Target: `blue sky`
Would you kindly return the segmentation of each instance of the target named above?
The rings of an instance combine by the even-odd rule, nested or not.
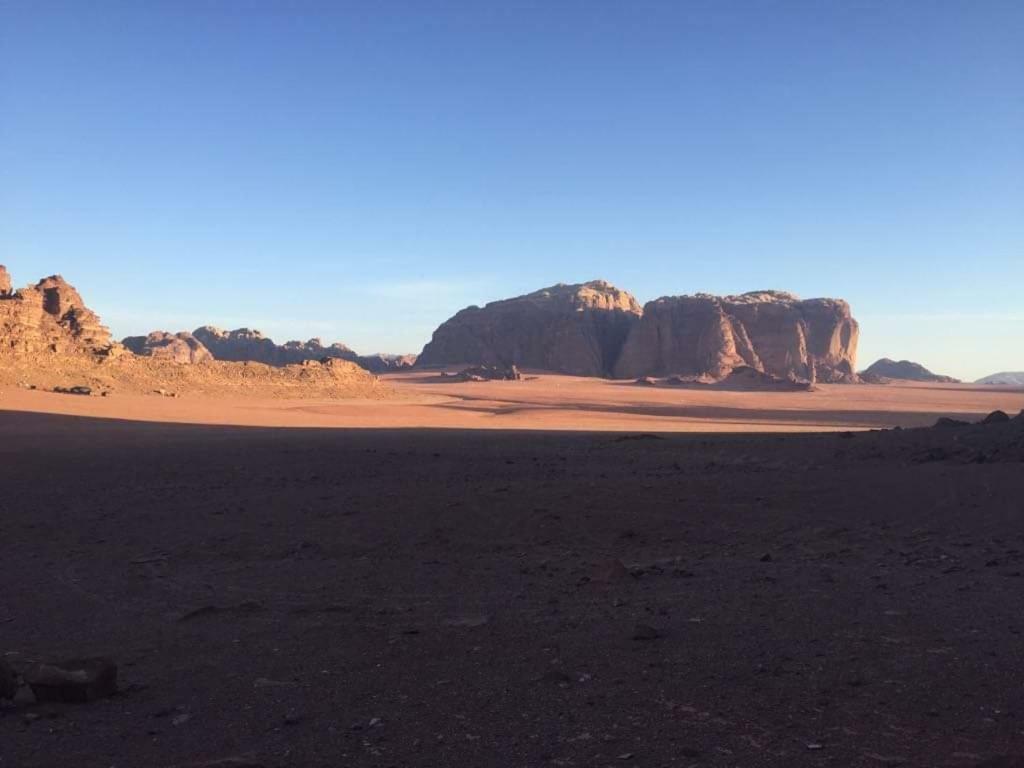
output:
[[[258,326],[279,340],[316,336],[345,342],[360,351],[418,351],[436,325],[461,307],[560,283],[605,278],[647,300],[661,295],[774,288],[849,299],[862,326],[861,364],[884,356],[912,358],[942,372],[969,378],[1024,364],[1024,2],[1004,2],[473,2],[74,2],[0,1],[0,257],[21,284],[56,271],[73,281],[118,335],[218,324]]]

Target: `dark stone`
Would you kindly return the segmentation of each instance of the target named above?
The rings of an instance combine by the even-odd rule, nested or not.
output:
[[[1003,411],[999,410],[995,410],[986,416],[980,423],[985,425],[989,424],[1004,423],[1011,421],[1009,415]]]
[[[940,417],[933,426],[936,428],[955,428],[968,426],[969,422],[957,419],[946,417]]]
[[[86,396],[91,396],[91,388],[87,386],[77,385],[70,387],[55,387],[53,391],[59,393]]]
[[[13,699],[18,691],[17,679],[17,675],[9,663],[0,657],[0,699]]]
[[[113,695],[117,692],[117,667],[111,660],[104,658],[78,658],[52,664],[40,664],[25,677],[38,702],[86,702]]]
[[[638,623],[635,628],[633,636],[634,640],[648,641],[657,639],[662,636],[659,630],[649,625]]]

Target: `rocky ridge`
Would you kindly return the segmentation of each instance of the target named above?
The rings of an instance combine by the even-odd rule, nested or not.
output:
[[[13,291],[8,271],[0,265],[0,384],[16,384],[65,392],[89,390],[97,394],[115,391],[176,393],[194,391],[212,394],[249,394],[272,397],[386,397],[392,391],[355,362],[325,356],[322,361],[312,360],[275,366],[214,360],[204,345],[188,333],[172,334],[157,331],[145,337],[128,337],[126,346],[113,341],[97,315],[87,307],[78,291],[57,274],[25,288]]]

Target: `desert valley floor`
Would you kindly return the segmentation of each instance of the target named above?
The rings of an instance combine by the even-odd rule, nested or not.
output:
[[[549,376],[518,382],[453,383],[419,373],[388,376],[399,397],[372,401],[309,401],[146,396],[77,397],[9,387],[0,390],[0,653],[18,670],[40,660],[104,654],[118,663],[120,694],[86,704],[0,704],[0,767],[65,766],[587,766],[1021,766],[1024,753],[1024,421],[929,429],[939,415],[973,421],[998,408],[1014,416],[1024,407],[1024,391],[963,385],[821,386],[814,392],[749,392],[663,387]]]

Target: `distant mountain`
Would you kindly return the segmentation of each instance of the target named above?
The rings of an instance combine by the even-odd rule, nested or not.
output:
[[[996,373],[979,379],[974,383],[982,384],[997,385],[1020,386],[1024,386],[1024,370],[1017,372],[1004,372]]]
[[[868,381],[875,379],[889,379],[925,382],[959,383],[958,379],[934,373],[918,363],[907,360],[896,361],[888,358],[881,358],[859,374]]]

